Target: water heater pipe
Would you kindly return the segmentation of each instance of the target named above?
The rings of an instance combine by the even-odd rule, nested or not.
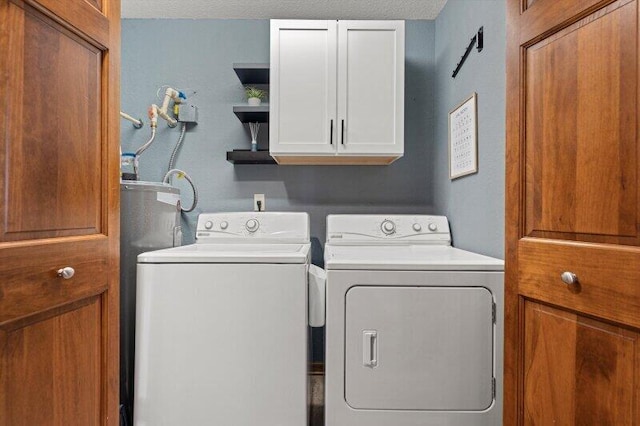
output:
[[[166,89],[165,94],[162,105],[158,110],[158,115],[162,118],[167,121],[169,127],[176,127],[177,121],[173,118],[168,115],[168,110],[170,101],[172,100],[176,103],[181,103],[181,96],[180,92],[170,87]]]
[[[196,207],[198,203],[198,193],[196,185],[188,174],[182,170],[178,169],[170,169],[165,175],[163,179],[163,183],[171,183],[171,178],[173,175],[177,175],[180,177],[184,177],[188,182],[192,188],[193,192],[193,201],[192,206],[188,209],[181,208],[181,211],[187,213],[193,211]]]
[[[137,119],[130,115],[122,111],[120,111],[120,116],[125,119],[133,123],[133,127],[137,129],[138,129],[142,128],[144,123],[143,123],[142,119]]]

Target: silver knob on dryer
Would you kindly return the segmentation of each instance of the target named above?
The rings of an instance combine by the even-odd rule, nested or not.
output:
[[[226,221],[222,221],[219,226],[220,226],[220,229],[225,230],[228,228],[228,222]]]
[[[204,228],[208,230],[212,229],[213,225],[213,222],[211,221],[207,221],[204,226],[206,227]]]
[[[420,232],[422,230],[422,226],[418,223],[414,223],[413,226],[414,231],[416,232]]]
[[[434,223],[429,223],[428,225],[428,229],[433,232],[437,231],[438,228],[436,224]]]
[[[260,225],[258,221],[255,219],[249,219],[246,223],[245,225],[247,230],[252,233],[258,230]]]
[[[395,223],[389,220],[386,220],[382,222],[381,226],[381,230],[382,230],[384,234],[389,235],[394,233],[396,229],[396,227]]]

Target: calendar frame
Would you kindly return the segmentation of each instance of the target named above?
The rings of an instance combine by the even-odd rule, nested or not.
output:
[[[478,172],[478,146],[477,141],[478,137],[477,124],[477,117],[478,113],[477,102],[477,93],[474,93],[459,104],[449,112],[448,121],[448,148],[449,174],[450,180],[452,180]],[[454,173],[452,161],[452,152],[455,141],[452,129],[452,117],[460,110],[469,104],[473,105],[472,111],[470,111],[468,117],[470,121],[469,127],[471,128],[471,145],[468,150],[472,155],[473,159],[472,164],[466,168],[458,170]]]

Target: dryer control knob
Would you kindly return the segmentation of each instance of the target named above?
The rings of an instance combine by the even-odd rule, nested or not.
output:
[[[436,224],[434,223],[429,223],[428,225],[428,229],[433,232],[437,231],[438,228]]]
[[[384,234],[389,235],[394,233],[396,229],[395,223],[389,220],[386,220],[382,222],[381,226],[381,230],[382,230]]]
[[[414,223],[413,226],[414,231],[419,232],[423,229],[422,228],[420,224],[418,223]]]
[[[226,230],[228,227],[228,223],[227,221],[223,221],[220,223],[220,227],[222,230]]]
[[[207,221],[205,224],[205,228],[209,230],[210,228],[211,230],[213,226],[213,222],[211,221]]]
[[[246,226],[245,224],[247,230],[252,233],[258,230],[260,225],[259,222],[255,219],[250,219],[246,222]]]

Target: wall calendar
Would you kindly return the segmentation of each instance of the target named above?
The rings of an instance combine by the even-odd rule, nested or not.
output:
[[[477,159],[477,94],[473,93],[472,95],[452,110],[449,114],[449,172],[451,180],[474,173],[478,172]]]

